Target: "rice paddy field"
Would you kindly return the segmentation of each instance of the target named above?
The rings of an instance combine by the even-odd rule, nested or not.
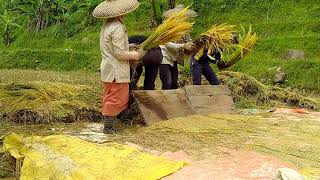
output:
[[[320,122],[319,118],[320,104],[320,4],[318,0],[273,0],[269,1],[249,0],[232,1],[228,0],[211,1],[205,0],[177,0],[177,4],[192,4],[192,8],[198,12],[199,16],[192,19],[193,25],[191,35],[194,40],[214,25],[226,23],[231,24],[238,31],[251,29],[257,39],[257,44],[247,57],[221,72],[214,64],[212,66],[222,82],[229,87],[239,113],[234,115],[211,114],[204,116],[193,116],[162,122],[146,127],[141,124],[141,116],[138,123],[125,124],[119,133],[110,137],[112,141],[120,143],[133,143],[148,149],[161,152],[182,150],[195,160],[213,159],[228,154],[229,150],[242,151],[252,151],[278,159],[293,166],[308,179],[320,179]],[[11,44],[7,47],[0,43],[0,147],[5,136],[13,132],[28,136],[62,134],[66,132],[79,132],[90,123],[101,123],[101,105],[102,87],[99,78],[99,67],[101,59],[99,48],[99,34],[101,22],[93,22],[87,25],[78,22],[79,17],[76,13],[71,15],[69,24],[55,24],[40,32],[19,28],[14,31]],[[141,0],[139,9],[125,17],[125,22],[129,35],[150,35],[155,29],[152,17],[153,10],[149,1]],[[0,148],[0,179],[16,179],[16,161]],[[179,67],[180,74],[179,83],[181,87],[191,83],[189,61],[187,57],[184,66]],[[167,0],[158,0],[156,6],[157,19],[163,20],[161,15],[167,8]],[[272,80],[278,68],[288,76],[283,84],[274,84]],[[300,51],[304,56],[297,58],[291,58],[287,55],[293,50]],[[276,110],[280,108],[294,109],[299,113],[288,113]],[[314,115],[301,113],[301,108],[316,114]],[[161,89],[160,79],[156,80],[156,88]],[[4,1],[0,0],[1,11]],[[143,76],[138,83],[142,86]]]

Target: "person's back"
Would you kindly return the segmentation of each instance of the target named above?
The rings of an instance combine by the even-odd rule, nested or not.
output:
[[[159,65],[161,64],[163,56],[159,47],[155,47],[147,51],[145,55],[143,56],[142,61],[141,63],[137,65],[133,70],[132,66],[130,72],[131,74],[130,79],[131,77],[130,88],[132,90],[137,89],[137,84],[139,80],[143,70],[143,65],[145,68],[144,89],[145,90],[154,90],[155,88],[155,81],[157,77],[159,69]],[[129,43],[139,45],[144,42],[147,38],[146,36],[140,35],[129,36]]]
[[[123,71],[129,72],[129,60],[119,60],[121,59],[126,59],[122,57],[124,55],[121,52],[129,51],[129,47],[128,38],[127,34],[125,32],[125,28],[123,24],[119,20],[115,19],[111,19],[105,22],[101,30],[100,35],[100,48],[102,57],[102,61],[100,67],[101,73],[101,77],[102,81],[107,82],[113,82],[114,80],[117,82],[125,82],[129,80],[129,76],[127,76],[117,73],[120,69]],[[116,49],[114,44],[120,44],[123,46]],[[115,40],[114,36],[121,36],[121,38],[117,38],[117,43]]]

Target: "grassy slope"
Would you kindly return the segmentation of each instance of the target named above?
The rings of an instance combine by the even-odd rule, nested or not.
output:
[[[199,17],[195,19],[196,23],[192,35],[194,36],[204,31],[213,24],[227,22],[237,25],[247,27],[252,24],[254,30],[258,32],[259,41],[254,53],[249,56],[245,61],[239,63],[231,69],[248,73],[258,79],[268,77],[268,73],[267,69],[274,67],[282,67],[288,74],[288,80],[285,85],[299,88],[320,91],[320,47],[318,43],[320,39],[320,5],[317,0],[302,0],[288,1],[274,0],[266,2],[259,0],[243,0],[235,2],[228,0],[212,1],[198,0],[200,4],[205,4],[206,6],[200,7],[204,12],[200,13]],[[99,66],[100,57],[99,53],[98,40],[99,26],[94,27],[87,27],[84,31],[73,37],[69,38],[54,38],[51,34],[53,27],[47,31],[37,35],[33,35],[23,32],[19,33],[16,42],[8,49],[1,47],[0,68],[7,68],[49,69],[58,70],[84,70],[95,71]],[[129,34],[149,34],[151,30],[147,27],[151,11],[149,3],[142,2],[140,8],[126,17],[126,23]],[[289,49],[294,49],[303,50],[306,54],[305,60],[287,60],[285,57]],[[180,0],[179,2],[190,4],[193,0]],[[167,2],[161,0],[159,4]],[[68,51],[69,47],[73,51]],[[162,10],[166,7],[161,7]]]

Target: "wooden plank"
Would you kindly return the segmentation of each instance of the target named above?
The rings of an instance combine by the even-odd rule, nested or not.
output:
[[[227,95],[219,95],[217,96],[190,96],[189,99],[193,107],[210,106],[233,106],[234,104],[232,97]]]
[[[231,93],[227,86],[220,85],[218,86],[203,85],[203,86],[185,86],[186,92],[193,110],[198,114],[206,114],[215,113],[230,114],[235,113],[236,108],[235,107],[233,100],[231,96]]]
[[[187,116],[194,114],[194,112],[191,107],[190,103],[184,89],[176,89],[178,90],[155,91],[135,91],[134,94],[136,100],[139,106],[140,111],[147,126],[157,122],[174,118]]]
[[[208,96],[225,95],[231,95],[231,93],[228,87],[229,86],[221,85],[215,85],[217,86],[209,85],[189,85],[184,87],[188,95],[188,97],[193,96]]]
[[[140,110],[146,124],[146,125],[150,125],[156,122],[181,117],[197,114],[225,113],[231,114],[235,112],[235,106],[232,98],[231,93],[227,86],[186,86],[185,89],[170,90],[158,91],[135,91],[134,94]]]
[[[235,114],[236,110],[235,112],[236,109],[227,109],[223,106],[218,106],[216,107],[200,107],[193,109],[198,113],[196,114],[205,115],[217,113],[220,114]]]

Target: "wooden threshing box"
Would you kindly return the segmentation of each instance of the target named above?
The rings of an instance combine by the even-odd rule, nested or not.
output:
[[[198,114],[223,113],[235,113],[235,106],[232,99],[230,91],[227,86],[218,86],[202,85],[200,86],[187,86],[182,89],[171,90],[135,91],[134,94],[140,110],[145,121],[146,125],[150,125],[156,122],[175,118]]]

